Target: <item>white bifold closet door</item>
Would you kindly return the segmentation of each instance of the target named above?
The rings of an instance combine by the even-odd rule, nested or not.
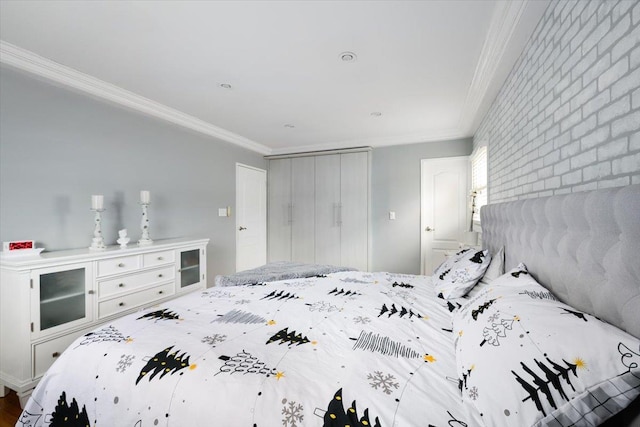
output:
[[[349,266],[364,271],[368,271],[368,223],[369,195],[368,152],[317,156],[316,161],[316,218],[315,243],[316,263]]]
[[[341,164],[340,171],[341,175],[340,186],[341,197],[340,222],[341,236],[340,243],[341,261],[340,265],[352,267],[362,271],[368,271],[369,225],[368,221],[369,215],[369,159],[367,151],[357,153],[341,154]]]
[[[269,161],[268,186],[268,260],[272,262],[275,261],[291,261],[291,255],[292,204],[291,197],[291,159],[278,159]]]
[[[341,189],[341,160],[340,155],[324,155],[316,157],[316,201],[315,212],[316,216],[315,245],[316,260],[318,264],[341,265],[341,225],[340,221],[341,199],[340,195]]]
[[[315,236],[314,232],[315,228],[315,162],[313,157],[300,157],[292,159],[292,171],[291,175],[292,183],[292,207],[291,260],[295,262],[314,263],[315,257]]]
[[[268,232],[268,258],[270,262],[277,261],[291,261],[313,263],[315,259],[314,235],[315,209],[315,189],[314,176],[315,166],[313,157],[301,157],[297,158],[274,159],[269,161]]]

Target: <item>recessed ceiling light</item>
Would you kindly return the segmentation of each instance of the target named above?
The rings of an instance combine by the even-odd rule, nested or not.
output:
[[[284,127],[287,128],[295,128],[295,126],[291,124],[285,124]]]
[[[371,116],[378,117],[382,115],[382,113],[380,112],[373,112],[372,111]]]
[[[219,85],[221,87],[227,89],[231,89],[232,87],[231,85],[226,83],[223,83]]]
[[[345,62],[353,62],[357,60],[357,56],[355,53],[346,51],[340,54],[340,59]]]

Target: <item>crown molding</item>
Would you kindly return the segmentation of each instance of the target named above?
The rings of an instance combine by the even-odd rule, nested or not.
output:
[[[13,67],[99,98],[137,111],[142,113],[183,127],[239,146],[266,155],[271,154],[272,150],[268,147],[234,133],[213,125],[207,122],[121,88],[71,68],[42,57],[30,51],[0,40],[0,63]]]
[[[423,133],[398,136],[373,138],[367,138],[339,141],[320,144],[278,148],[272,148],[272,154],[273,156],[295,153],[301,153],[332,150],[340,150],[355,147],[379,147],[434,142],[458,139],[470,137],[473,135],[463,133],[460,129],[450,129],[448,130],[433,132],[426,134]]]
[[[516,28],[527,6],[529,0],[519,0],[515,1],[497,1],[489,28],[467,95],[460,119],[459,129],[469,132],[473,132],[472,126],[482,103],[494,79],[503,57],[513,37]]]

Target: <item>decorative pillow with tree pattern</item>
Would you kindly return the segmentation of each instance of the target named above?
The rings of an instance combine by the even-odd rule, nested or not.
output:
[[[491,257],[486,250],[480,250],[464,249],[448,258],[439,266],[433,271],[432,281],[437,295],[445,299],[459,298],[467,294],[476,284],[482,278],[490,263]]]
[[[640,393],[640,340],[609,324],[560,302],[528,273],[523,264],[496,279],[454,314],[453,325],[456,350],[456,365],[462,397],[477,407],[488,426],[577,426],[598,425],[631,403]]]

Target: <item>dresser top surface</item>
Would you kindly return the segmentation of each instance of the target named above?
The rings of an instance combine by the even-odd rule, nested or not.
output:
[[[81,262],[133,255],[192,246],[204,245],[208,244],[209,239],[176,238],[172,239],[155,240],[151,245],[139,246],[134,243],[123,249],[117,245],[109,246],[104,250],[97,251],[84,248],[65,250],[46,252],[33,256],[7,256],[3,254],[0,257],[0,266],[4,269],[19,270],[36,268],[52,264],[64,262]]]

